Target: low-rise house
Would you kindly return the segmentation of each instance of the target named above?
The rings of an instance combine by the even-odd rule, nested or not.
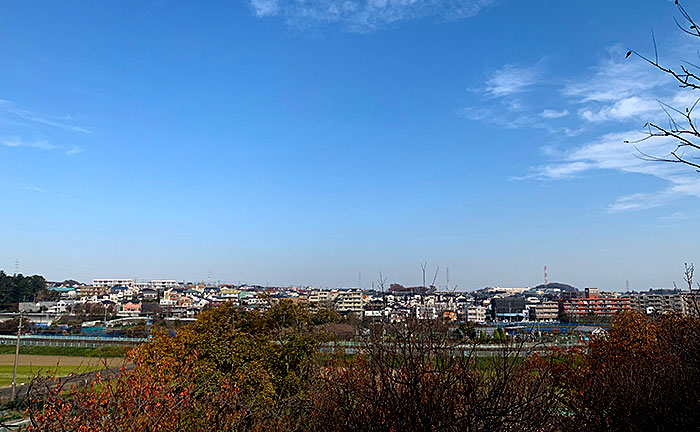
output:
[[[177,306],[189,307],[193,305],[194,303],[194,299],[188,296],[183,295],[178,298],[178,299],[176,303]]]
[[[135,301],[129,300],[121,303],[120,306],[120,314],[125,315],[137,315],[141,312],[142,306],[142,301]]]
[[[58,314],[62,314],[67,313],[71,311],[76,301],[72,300],[61,299],[48,309],[48,313]]]

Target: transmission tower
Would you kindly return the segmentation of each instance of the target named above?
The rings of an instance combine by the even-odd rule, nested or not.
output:
[[[20,264],[19,259],[16,259],[14,269],[14,276],[17,276],[19,273],[19,266]]]
[[[545,288],[547,287],[548,283],[548,276],[547,271],[547,267],[545,264],[544,269],[544,282]]]

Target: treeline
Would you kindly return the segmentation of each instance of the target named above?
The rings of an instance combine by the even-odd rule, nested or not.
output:
[[[668,315],[653,320],[637,314],[622,314],[605,337],[594,338],[586,349],[526,351],[523,344],[483,357],[478,344],[438,321],[410,321],[403,324],[374,324],[355,355],[321,352],[318,345],[331,339],[322,326],[329,318],[285,300],[265,312],[241,312],[230,304],[203,313],[195,323],[180,328],[175,336],[157,331],[152,340],[127,354],[134,367],[104,386],[99,382],[85,389],[53,388],[49,394],[31,401],[29,408],[33,430],[130,431],[157,430],[200,431],[580,431],[694,430],[700,422],[700,323],[697,318]]]
[[[0,311],[18,311],[18,303],[22,302],[49,299],[51,295],[46,288],[46,282],[43,276],[36,275],[30,276],[26,276],[19,274],[11,276],[0,270]]]

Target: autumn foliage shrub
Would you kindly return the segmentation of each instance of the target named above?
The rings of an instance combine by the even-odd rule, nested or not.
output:
[[[294,429],[297,422],[303,419],[306,406],[302,401],[309,390],[320,338],[307,329],[312,317],[307,310],[291,303],[283,303],[266,312],[240,313],[231,303],[203,313],[195,323],[184,327],[173,338],[164,332],[156,332],[152,341],[129,353],[134,368],[124,370],[118,378],[107,381],[98,380],[85,389],[66,389],[59,386],[48,395],[36,400],[30,409],[33,430],[50,431],[217,431]]]
[[[180,329],[175,337],[156,331],[152,341],[129,353],[132,366],[113,378],[99,379],[83,389],[58,386],[33,400],[29,410],[35,431],[392,431],[597,431],[694,430],[700,422],[700,327],[698,318],[666,315],[652,319],[638,314],[621,314],[607,334],[592,339],[588,345],[563,351],[511,342],[508,348],[485,357],[478,355],[481,347],[453,332],[440,322],[418,320],[396,325],[380,324],[373,327],[355,356],[319,354],[321,338],[311,327],[320,318],[292,302],[281,302],[266,312],[240,312],[230,304],[203,313],[196,322]]]
[[[670,314],[651,319],[636,313],[628,313],[619,316],[608,333],[592,340],[586,352],[567,362],[568,367],[558,371],[562,405],[567,415],[562,417],[562,429],[598,431],[675,431],[696,429],[700,423],[700,324],[697,318]]]

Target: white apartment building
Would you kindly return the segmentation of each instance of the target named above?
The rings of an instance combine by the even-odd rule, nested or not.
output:
[[[525,287],[522,288],[518,287],[490,287],[485,289],[486,293],[493,294],[502,293],[506,295],[506,296],[510,296],[523,293],[525,291],[529,289]]]
[[[486,322],[486,308],[482,306],[469,306],[465,309],[466,315],[466,320],[472,322]]]
[[[352,312],[362,314],[363,310],[362,295],[362,291],[358,289],[350,290],[315,290],[310,293],[309,299],[309,303],[314,304],[318,304],[326,306],[334,306],[338,312]]]
[[[122,286],[132,288],[135,281],[132,279],[114,278],[110,279],[107,278],[103,279],[94,279],[92,285],[95,286],[110,288],[116,286]]]
[[[420,306],[415,308],[416,317],[419,319],[431,320],[435,320],[439,318],[438,309],[434,306]]]
[[[309,298],[309,302],[312,303],[329,305],[332,301],[333,302],[338,294],[338,290],[313,290],[310,294]]]
[[[681,293],[666,292],[666,293],[643,293],[637,293],[629,294],[632,308],[639,312],[649,314],[657,313],[657,314],[670,312],[685,313],[687,308]]]
[[[352,312],[357,313],[361,315],[363,310],[362,297],[362,290],[349,290],[347,291],[339,291],[337,296],[335,305],[338,312]]]
[[[132,287],[138,291],[143,291],[144,289],[148,289],[151,288],[150,283],[148,282],[134,282]]]
[[[151,280],[149,284],[151,288],[159,290],[163,290],[172,288],[177,287],[179,286],[179,282],[175,280]]]

